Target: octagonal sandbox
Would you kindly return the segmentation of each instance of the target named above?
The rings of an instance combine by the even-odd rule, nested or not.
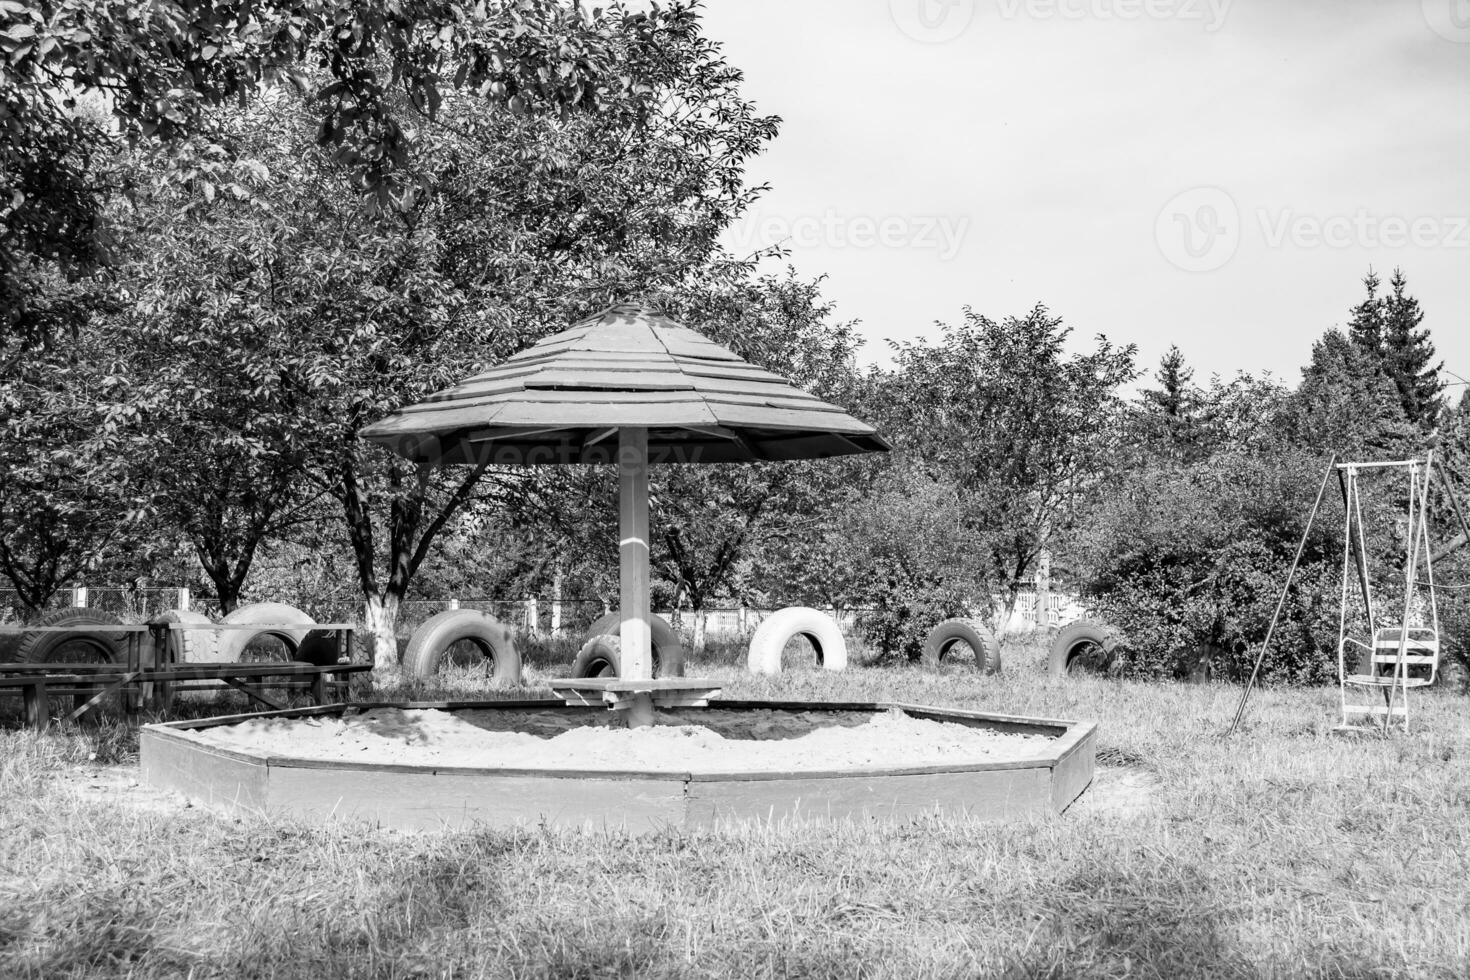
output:
[[[560,734],[593,744],[631,733],[595,733],[614,724],[607,710],[538,701],[402,702],[314,707],[144,726],[140,736],[143,780],[209,805],[250,813],[358,819],[397,829],[422,830],[482,826],[612,827],[639,831],[710,826],[736,821],[900,820],[939,814],[990,820],[1062,812],[1089,786],[1093,773],[1096,725],[891,703],[714,701],[707,707],[664,711],[654,731],[667,739],[706,731],[756,750],[699,755],[693,740],[687,762],[678,755],[655,764],[630,751],[624,757],[546,761],[540,743]],[[407,745],[429,738],[416,727],[431,714],[490,732],[511,733],[518,741],[467,766],[463,756],[427,762],[374,749],[383,742],[353,746],[331,738],[367,722]],[[860,729],[884,717],[909,725],[935,723],[955,745],[987,739],[998,748],[950,754],[889,749],[864,760],[839,751],[827,762],[821,753],[856,739]],[[280,739],[243,738],[264,730]],[[313,754],[311,736],[328,748]]]

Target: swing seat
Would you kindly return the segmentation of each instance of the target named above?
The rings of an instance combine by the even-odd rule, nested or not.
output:
[[[1436,630],[1424,627],[1412,627],[1405,631],[1395,628],[1376,630],[1371,648],[1357,640],[1347,640],[1369,652],[1368,665],[1369,673],[1355,673],[1345,677],[1345,683],[1360,687],[1393,688],[1416,688],[1432,686],[1436,679],[1440,656],[1440,641]],[[1399,656],[1401,641],[1404,646],[1403,657]],[[1399,663],[1403,664],[1403,676],[1399,675]]]

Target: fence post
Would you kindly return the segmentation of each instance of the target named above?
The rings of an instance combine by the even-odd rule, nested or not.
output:
[[[563,572],[559,569],[554,573],[553,584],[553,590],[550,627],[552,636],[560,635],[562,627],[562,614]]]
[[[1050,626],[1051,620],[1051,590],[1050,586],[1051,570],[1051,558],[1049,552],[1043,551],[1039,558],[1036,580],[1037,593],[1036,618],[1036,629],[1043,631],[1047,630]]]
[[[86,608],[88,605],[88,590],[86,586],[75,586],[72,590],[72,606],[76,608]]]
[[[177,589],[176,604],[176,608],[183,611],[188,611],[191,607],[191,590],[187,587],[180,587]]]
[[[529,596],[525,600],[526,629],[531,636],[540,636],[539,623],[539,602],[536,596]]]
[[[742,603],[737,610],[737,630],[739,634],[743,635],[747,633],[748,629],[748,609],[746,605]]]
[[[448,610],[458,610],[460,607],[460,601],[456,598],[450,598],[448,601]]]

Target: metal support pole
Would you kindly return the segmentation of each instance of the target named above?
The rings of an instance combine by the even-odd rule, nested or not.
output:
[[[1240,722],[1252,689],[1256,681],[1288,595],[1290,586],[1296,572],[1336,463],[1337,457],[1335,453],[1325,472],[1310,515],[1299,544],[1266,636],[1229,729],[1226,733],[1227,737],[1234,734]]]
[[[618,458],[620,505],[620,589],[621,611],[620,642],[621,680],[652,680],[652,663],[650,609],[650,591],[648,430],[642,427],[620,428]],[[642,693],[634,696],[628,715],[629,727],[643,727],[653,724],[652,694]]]

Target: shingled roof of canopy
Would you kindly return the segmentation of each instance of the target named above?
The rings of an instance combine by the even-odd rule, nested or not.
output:
[[[413,459],[438,465],[486,461],[509,464],[611,462],[616,451],[618,427],[648,427],[650,462],[724,462],[820,458],[886,450],[890,447],[874,428],[647,307],[625,303],[542,340],[488,370],[361,430],[361,435]]]

